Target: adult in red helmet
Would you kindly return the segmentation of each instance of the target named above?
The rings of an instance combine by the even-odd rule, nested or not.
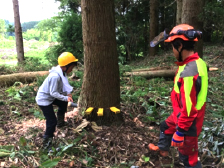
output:
[[[208,81],[207,67],[205,62],[199,57],[198,53],[194,53],[194,46],[195,44],[201,36],[202,33],[200,31],[196,31],[193,27],[187,24],[181,24],[174,27],[164,42],[170,42],[172,45],[174,55],[177,60],[178,69],[175,76],[174,81],[174,85],[171,97],[173,112],[167,119],[160,124],[160,136],[158,146],[156,146],[153,144],[149,144],[149,150],[160,151],[161,156],[167,156],[170,146],[178,147],[180,160],[184,163],[185,168],[202,168],[200,161],[198,161],[198,137],[201,131],[203,123],[205,111],[206,99],[207,97]]]
[[[46,130],[43,139],[43,147],[44,149],[48,149],[50,150],[55,130],[56,126],[59,128],[59,127],[63,127],[65,124],[64,119],[67,108],[68,102],[73,102],[72,96],[71,93],[73,89],[73,88],[68,82],[67,76],[77,64],[78,59],[71,53],[69,52],[63,52],[58,58],[58,66],[52,68],[49,72],[50,72],[48,76],[44,81],[42,85],[39,87],[36,98],[36,101],[43,113],[46,119]],[[56,116],[53,108],[53,104],[54,105],[58,106],[57,118]]]

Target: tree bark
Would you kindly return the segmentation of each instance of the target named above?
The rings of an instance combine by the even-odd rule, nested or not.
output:
[[[155,37],[158,35],[158,2],[160,1],[156,0],[150,0],[150,33],[149,42],[151,42],[154,38]],[[156,47],[149,47],[149,56],[154,56],[156,53]]]
[[[183,0],[182,17],[181,23],[186,23],[192,26],[197,30],[203,30],[203,22],[199,20],[199,15],[203,10],[204,4],[204,0]],[[203,55],[203,41],[201,38],[196,44],[195,51],[198,52],[199,55],[202,59]]]
[[[80,110],[83,112],[89,107],[94,107],[94,111],[90,115],[86,115],[87,119],[90,120],[95,121],[99,124],[105,125],[114,123],[119,122],[123,122],[121,113],[115,114],[108,109],[113,106],[120,108],[120,84],[119,75],[118,56],[116,46],[115,26],[114,9],[114,1],[108,0],[81,0],[82,20],[83,37],[84,53],[84,74],[81,94],[78,102]],[[96,112],[98,108],[104,108],[104,112],[102,117],[97,116]]]
[[[177,6],[176,19],[176,25],[177,25],[181,24],[181,20],[182,10],[182,0],[176,0]]]
[[[16,44],[17,55],[18,63],[21,63],[25,60],[24,55],[23,39],[22,34],[22,30],[20,20],[19,9],[19,5],[18,0],[11,0],[13,1],[14,17],[15,32]]]
[[[16,82],[26,83],[33,82],[36,78],[37,76],[41,76],[48,75],[49,73],[49,71],[39,71],[37,72],[31,72],[17,73],[6,75],[0,75],[0,87],[6,87],[11,86]]]

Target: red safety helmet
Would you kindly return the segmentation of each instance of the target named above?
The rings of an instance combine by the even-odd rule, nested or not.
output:
[[[198,38],[201,38],[202,34],[202,32],[194,30],[194,27],[191,26],[187,24],[181,24],[179,25],[178,25],[173,28],[168,36],[168,38],[164,41],[167,42],[171,42],[178,38],[180,38],[184,40],[185,41],[198,41]]]

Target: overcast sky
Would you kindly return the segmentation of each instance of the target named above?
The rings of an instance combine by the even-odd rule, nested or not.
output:
[[[33,21],[37,21],[49,18],[55,15],[57,15],[59,3],[55,3],[55,0],[17,0],[19,1],[20,21],[21,23],[26,22]],[[12,0],[0,0],[0,19],[10,20],[8,21],[13,22],[14,22],[14,16],[13,9]]]

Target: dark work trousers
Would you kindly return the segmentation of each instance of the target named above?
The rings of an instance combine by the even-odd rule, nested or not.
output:
[[[196,136],[191,136],[185,135],[184,138],[184,146],[178,148],[179,153],[179,157],[182,162],[183,162],[185,167],[194,168],[201,168],[200,164],[198,161],[198,137]],[[171,114],[167,119],[160,124],[160,138],[158,143],[158,147],[161,149],[159,150],[168,151],[171,145],[171,142],[173,134],[176,132],[176,126],[174,122],[173,117]]]
[[[68,102],[63,101],[56,99],[55,99],[53,103],[47,106],[40,106],[39,104],[39,106],[43,112],[44,115],[46,120],[46,130],[44,136],[44,138],[49,138],[54,136],[55,129],[57,124],[57,120],[53,107],[53,105],[59,106],[58,107],[57,117],[59,115],[64,115],[67,110],[67,106]]]

